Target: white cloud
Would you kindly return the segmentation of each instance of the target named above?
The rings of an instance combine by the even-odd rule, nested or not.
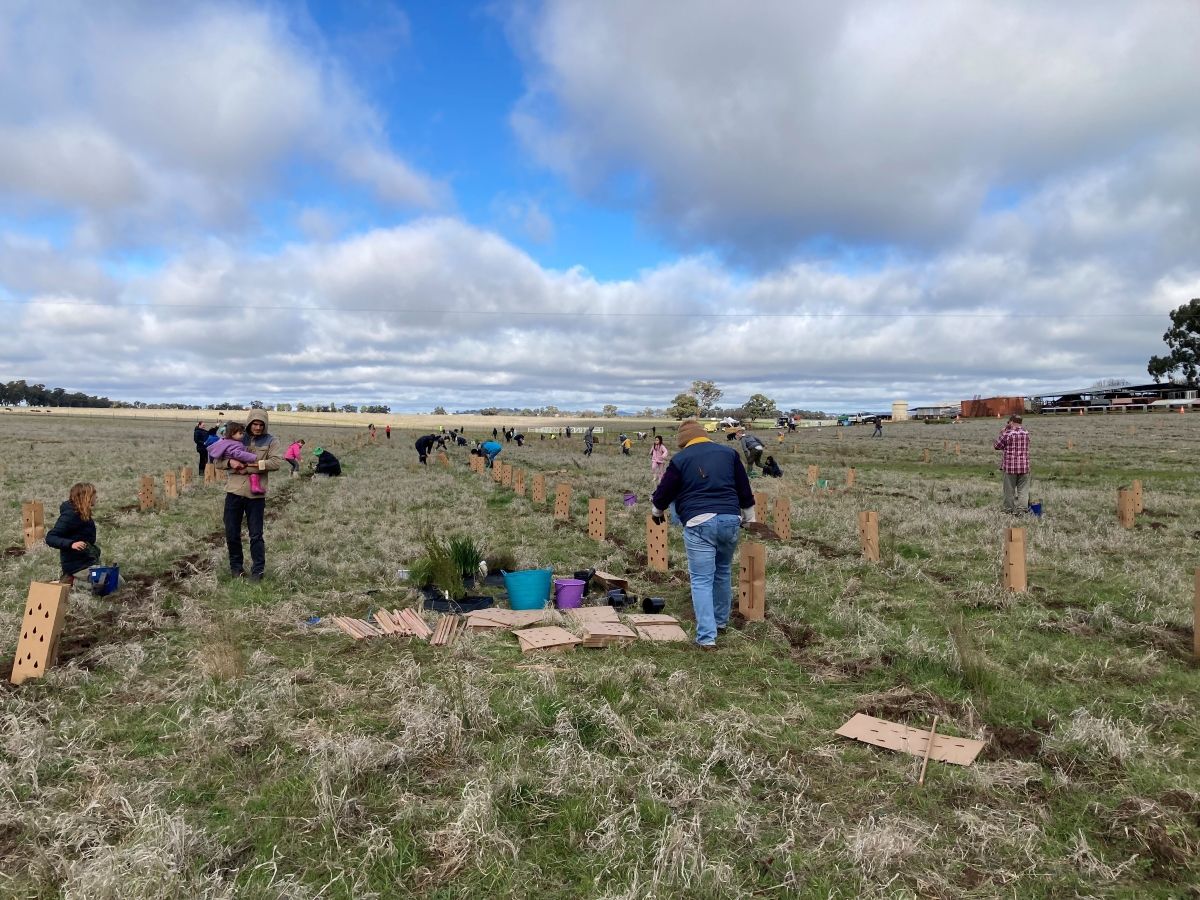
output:
[[[165,224],[178,229],[193,220],[202,227],[235,225],[250,202],[278,184],[284,167],[299,160],[317,164],[367,188],[385,204],[426,208],[440,203],[443,187],[389,150],[379,115],[345,78],[333,60],[300,43],[286,21],[273,13],[230,4],[198,6],[131,2],[101,4],[60,0],[53,2],[11,2],[0,7],[0,203],[79,214],[84,232],[99,240],[143,238]]]
[[[529,91],[513,114],[513,125],[532,151],[586,192],[620,195],[685,242],[717,243],[760,258],[792,250],[805,239],[825,236],[916,245],[942,244],[964,234],[994,190],[1026,188],[1094,165],[1137,164],[1164,140],[1192,137],[1200,123],[1200,70],[1193,53],[1200,42],[1200,9],[1190,0],[1152,2],[1003,0],[800,0],[747,4],[697,0],[685,4],[548,0],[514,27],[529,63]]]
[[[14,328],[0,335],[0,357],[13,367],[0,378],[32,377],[45,383],[89,390],[101,378],[110,392],[132,399],[225,398],[374,400],[417,408],[487,405],[662,406],[695,378],[715,378],[735,403],[759,389],[783,403],[839,407],[869,406],[898,396],[915,401],[1070,387],[1110,375],[1137,378],[1165,326],[1167,309],[1200,292],[1200,267],[1179,268],[1167,276],[1139,281],[1117,266],[1034,260],[1018,253],[965,247],[927,263],[897,262],[857,275],[814,263],[795,263],[756,278],[736,276],[711,257],[690,257],[624,281],[599,281],[581,270],[547,271],[507,241],[454,220],[432,219],[330,242],[294,245],[272,255],[257,255],[212,243],[156,271],[122,280],[115,309],[42,304],[54,298],[31,281],[26,303],[13,309]],[[57,353],[65,339],[80,353]]]

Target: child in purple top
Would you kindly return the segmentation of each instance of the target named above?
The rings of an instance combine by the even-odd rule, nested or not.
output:
[[[257,464],[258,456],[244,446],[241,440],[245,433],[245,427],[239,423],[229,422],[226,429],[226,436],[208,447],[209,458],[214,462],[227,458],[232,469],[243,469],[247,464]],[[252,472],[248,475],[251,493],[256,494],[265,494],[258,473]]]

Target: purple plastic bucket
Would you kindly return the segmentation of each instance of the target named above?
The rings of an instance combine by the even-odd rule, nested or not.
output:
[[[577,579],[555,578],[554,582],[556,606],[560,609],[572,609],[581,607],[586,585],[585,581]]]
[[[625,507],[632,507],[636,505],[637,501],[637,495],[631,492],[625,494],[623,500]]]

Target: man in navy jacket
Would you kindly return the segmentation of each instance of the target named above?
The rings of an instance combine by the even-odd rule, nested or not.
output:
[[[661,525],[667,508],[674,502],[676,513],[683,525],[696,627],[696,642],[701,648],[714,649],[717,633],[727,627],[732,605],[732,562],[742,523],[755,521],[754,497],[746,470],[738,453],[732,447],[711,442],[699,421],[689,420],[681,423],[677,433],[679,452],[671,460],[652,498],[652,515]]]

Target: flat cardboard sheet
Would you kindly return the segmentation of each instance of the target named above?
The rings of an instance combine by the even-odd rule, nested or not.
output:
[[[689,635],[677,624],[650,624],[637,626],[638,636],[643,639],[659,642],[689,641]]]
[[[603,623],[619,623],[619,618],[616,610],[610,606],[599,606],[595,607],[583,607],[566,612],[582,623],[594,624]]]
[[[548,620],[548,610],[518,610],[489,608],[468,613],[465,617],[468,625],[475,630],[523,628],[544,621]]]
[[[923,757],[928,743],[929,731],[910,728],[904,725],[858,713],[836,731],[838,735],[893,750]],[[970,739],[936,734],[929,755],[931,759],[963,766],[970,765],[985,746],[984,742]]]
[[[666,614],[632,614],[625,616],[628,623],[635,626],[650,625],[677,624],[678,620],[673,616]]]
[[[571,649],[582,641],[567,630],[557,626],[537,627],[514,632],[521,646],[522,652],[527,653],[542,650],[560,651]]]
[[[637,634],[630,628],[617,622],[599,622],[587,625],[583,633],[583,646],[588,647],[606,647],[613,644],[622,644],[637,640]]]

